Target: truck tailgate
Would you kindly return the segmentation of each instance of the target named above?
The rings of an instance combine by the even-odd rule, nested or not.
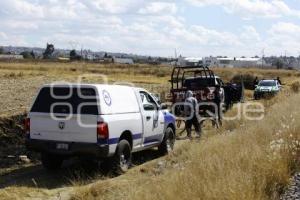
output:
[[[36,114],[36,115],[32,113],[30,117],[30,121],[31,125],[30,130],[30,139],[46,140],[57,141],[72,142],[95,143],[97,142],[97,127],[96,129],[97,121],[97,115],[82,115],[79,117],[79,115],[74,115],[69,119],[60,118],[58,119],[54,119],[48,114]],[[82,123],[79,122],[80,119]]]

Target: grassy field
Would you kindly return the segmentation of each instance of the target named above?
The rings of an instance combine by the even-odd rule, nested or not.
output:
[[[214,69],[215,73],[226,81],[230,81],[235,75],[250,75],[262,78],[273,78],[280,76],[285,85],[282,94],[270,100],[260,100],[266,107],[266,117],[260,121],[248,121],[244,119],[225,122],[222,128],[216,131],[205,131],[202,142],[178,142],[174,154],[147,162],[132,169],[125,175],[113,178],[102,178],[98,176],[89,180],[84,180],[77,176],[67,182],[59,183],[54,187],[43,187],[40,182],[35,183],[31,179],[38,178],[39,174],[27,174],[26,178],[31,184],[12,185],[0,190],[0,199],[37,198],[45,199],[62,194],[63,199],[277,199],[280,193],[288,183],[288,179],[297,168],[297,164],[299,157],[299,144],[294,141],[300,141],[299,131],[300,109],[298,105],[300,98],[298,93],[300,73],[296,71],[252,69]],[[172,68],[166,66],[128,65],[106,65],[90,63],[73,63],[31,62],[9,63],[0,62],[0,139],[17,137],[16,132],[21,132],[20,125],[22,114],[27,111],[37,90],[42,84],[60,81],[76,82],[79,76],[83,76],[84,82],[102,82],[104,81],[90,75],[107,74],[109,83],[118,82],[130,82],[156,93],[163,93],[168,92],[170,86],[169,81]],[[56,181],[38,167],[36,168],[45,177],[45,181]],[[246,91],[247,100],[251,100],[253,91]],[[58,173],[56,180],[60,181],[59,176],[64,176],[64,171]],[[236,108],[228,112],[228,116],[235,114]],[[11,169],[2,169],[8,172],[7,178]],[[20,169],[24,166],[12,166]]]
[[[77,82],[79,77],[82,77],[83,82],[103,83],[103,79],[100,75],[107,75],[109,83],[122,82],[128,82],[140,87],[143,87],[155,93],[165,93],[169,91],[170,85],[168,81],[170,79],[172,68],[167,66],[132,65],[119,65],[107,64],[107,65],[91,63],[84,63],[38,62],[20,62],[14,63],[0,62],[0,116],[16,114],[27,111],[30,104],[38,89],[42,84],[49,83],[56,81],[62,81]],[[289,85],[296,79],[300,78],[300,72],[295,71],[279,70],[245,69],[219,69],[215,69],[215,73],[228,82],[236,75],[248,75],[257,76],[260,78],[274,78],[279,76],[282,78],[283,82]],[[247,96],[252,96],[252,92],[246,91]]]

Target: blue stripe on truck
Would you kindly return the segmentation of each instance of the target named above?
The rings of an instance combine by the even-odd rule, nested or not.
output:
[[[118,144],[120,138],[118,137],[116,138],[109,138],[108,140],[106,139],[100,139],[98,140],[98,144],[110,144],[108,145]],[[135,140],[140,139],[142,138],[142,134],[140,133],[138,134],[133,134],[132,136],[134,141]]]
[[[140,133],[138,134],[136,134],[132,135],[133,139],[133,140],[140,139],[142,138],[142,134]]]
[[[156,135],[150,136],[145,138],[144,143],[145,144],[153,143],[156,142],[160,142],[160,141],[163,136],[163,134],[158,134],[160,135]]]

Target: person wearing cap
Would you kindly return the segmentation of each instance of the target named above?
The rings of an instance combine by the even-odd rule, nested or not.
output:
[[[193,92],[189,90],[186,92],[186,96],[185,103],[186,103],[185,108],[185,114],[188,119],[186,121],[186,126],[187,136],[190,140],[192,138],[191,134],[192,130],[192,126],[194,126],[197,138],[200,138],[201,131],[201,127],[198,119],[196,111],[197,111],[197,107],[198,103],[197,99],[193,96]]]

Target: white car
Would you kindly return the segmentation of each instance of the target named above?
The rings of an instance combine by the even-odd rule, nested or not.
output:
[[[259,99],[265,96],[271,96],[275,95],[280,91],[282,87],[278,80],[269,80],[263,79],[265,80],[261,80],[255,87],[254,95],[254,99]]]
[[[45,168],[50,169],[55,169],[59,168],[64,160],[72,156],[80,156],[84,157],[91,156],[103,160],[109,160],[112,165],[112,169],[121,173],[126,172],[130,165],[132,152],[140,151],[154,147],[157,147],[162,154],[166,154],[173,149],[175,141],[175,117],[170,113],[162,108],[151,94],[144,89],[126,86],[112,85],[88,84],[64,84],[62,85],[44,85],[40,90],[25,121],[26,138],[26,146],[30,150],[41,152],[41,160]]]

